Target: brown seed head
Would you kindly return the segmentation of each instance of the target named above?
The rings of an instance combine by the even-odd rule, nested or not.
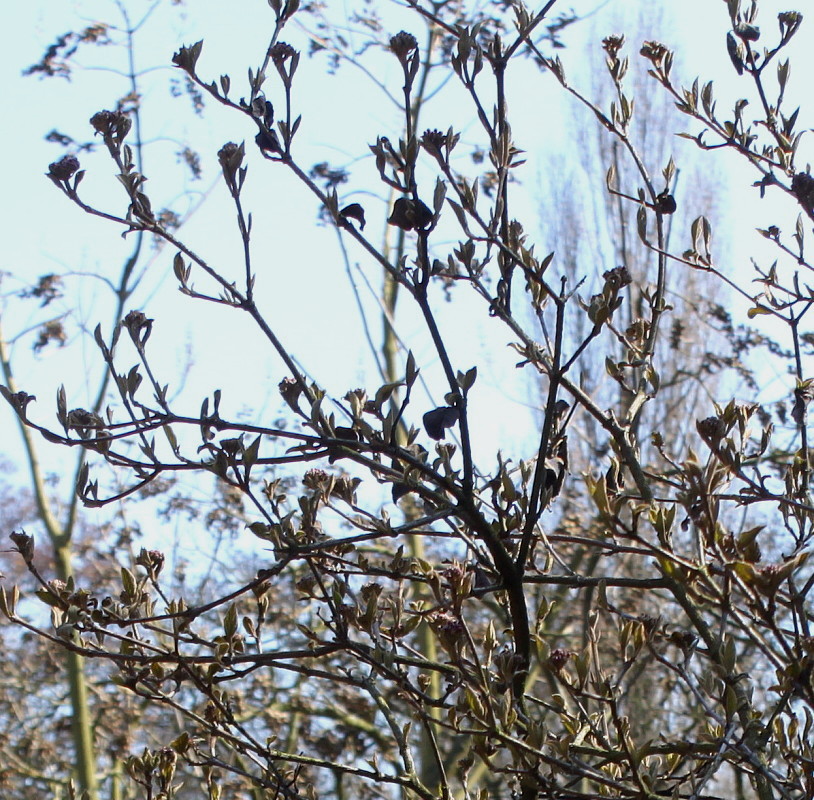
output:
[[[716,444],[722,439],[726,432],[726,426],[724,422],[720,417],[715,416],[711,416],[696,422],[696,427],[699,434],[707,443]]]
[[[447,135],[436,129],[428,129],[423,134],[421,140],[421,145],[432,155],[437,156],[442,154],[447,142]]]
[[[652,62],[657,67],[661,66],[670,52],[666,46],[656,41],[652,40],[644,42],[640,50],[641,55]]]
[[[621,266],[607,271],[602,274],[605,281],[605,288],[615,292],[633,282],[630,274],[626,267]]]
[[[90,120],[91,124],[98,133],[102,134],[105,139],[111,138],[115,138],[120,141],[124,139],[132,126],[132,121],[128,115],[120,111],[103,110],[93,115]]]
[[[77,158],[72,155],[66,155],[57,161],[50,164],[48,168],[50,177],[60,181],[68,180],[71,177],[79,170],[80,164]]]
[[[624,35],[611,35],[602,40],[602,48],[613,58],[615,57],[624,44],[625,40]]]
[[[225,177],[229,181],[235,176],[242,163],[245,151],[243,145],[239,145],[233,142],[228,142],[222,146],[218,152],[218,159]]]
[[[553,671],[557,672],[561,671],[573,654],[572,652],[561,648],[558,648],[551,651],[549,658],[549,664]]]
[[[287,60],[296,55],[296,50],[289,44],[285,42],[278,42],[270,48],[269,55],[275,65],[279,67]]]
[[[328,473],[321,469],[316,468],[307,471],[304,475],[302,480],[304,487],[311,489],[320,489],[330,481],[330,477]]]
[[[396,56],[402,64],[406,64],[407,60],[411,54],[417,50],[418,44],[415,36],[405,31],[401,31],[391,38],[389,44],[390,49]]]

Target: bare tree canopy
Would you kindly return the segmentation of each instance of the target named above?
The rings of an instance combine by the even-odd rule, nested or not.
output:
[[[14,798],[272,799],[550,800],[802,800],[814,796],[814,680],[811,460],[807,429],[812,391],[807,238],[814,222],[814,179],[806,162],[805,109],[791,107],[790,45],[809,35],[799,11],[759,17],[761,0],[711,2],[728,73],[678,78],[674,51],[648,34],[605,33],[591,55],[565,46],[570,32],[590,24],[558,2],[369,2],[342,18],[331,4],[268,0],[268,42],[245,57],[249,73],[221,74],[205,40],[179,45],[171,57],[174,100],[234,127],[216,153],[177,145],[177,160],[191,182],[215,168],[227,204],[207,229],[153,192],[143,121],[151,103],[132,55],[159,2],[119,25],[100,23],[60,36],[28,73],[49,79],[73,76],[78,51],[110,45],[129,55],[126,94],[92,114],[87,132],[47,134],[64,151],[46,169],[67,210],[99,219],[94,249],[122,239],[130,249],[118,268],[93,275],[111,297],[105,320],[78,321],[83,299],[71,272],[43,274],[4,299],[0,336],[1,393],[16,416],[31,484],[15,493],[3,475],[8,550],[0,594],[6,674],[0,684],[0,792]],[[100,372],[71,368],[54,405],[26,390],[35,370],[15,348],[22,341],[37,354],[91,339]],[[538,87],[555,88],[570,117],[544,120],[572,141],[557,157],[543,136],[521,140]],[[714,178],[723,155],[740,164],[738,191],[768,217],[757,231],[726,217],[727,198]],[[352,70],[372,113],[351,123],[312,113]],[[174,314],[198,307],[190,356],[208,380],[203,394],[166,355],[179,345]],[[343,163],[311,162],[305,131],[336,127],[359,139]],[[337,245],[296,284],[290,259],[327,231]],[[39,454],[45,443],[74,458],[67,500]],[[532,400],[528,414],[495,390],[485,374],[515,375]],[[752,266],[737,268],[722,242],[753,237]],[[295,208],[309,219],[282,218],[287,241],[268,245],[262,227]],[[168,271],[154,292],[173,301],[153,308],[143,287],[156,264]],[[226,378],[232,359],[252,364],[240,386]],[[534,206],[530,162],[538,166],[544,211]],[[172,529],[197,558],[181,559],[164,532]],[[10,332],[19,307],[38,321]],[[277,375],[275,401],[269,403],[265,375]],[[642,17],[650,28],[670,25],[667,17]],[[202,346],[214,332],[223,347]]]

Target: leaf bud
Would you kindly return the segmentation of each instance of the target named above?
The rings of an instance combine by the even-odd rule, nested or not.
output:
[[[791,413],[792,418],[798,426],[803,426],[806,418],[806,410],[814,397],[814,388],[812,381],[808,380],[800,383],[794,390],[794,404]]]
[[[241,166],[245,152],[243,144],[239,145],[233,142],[228,142],[222,146],[218,153],[218,160],[221,166],[224,178],[227,184],[231,187],[237,187],[235,178]]]
[[[22,531],[13,531],[9,537],[22,557],[25,563],[30,566],[33,562],[34,550],[35,550],[34,537]]]
[[[278,388],[283,399],[293,411],[301,413],[298,405],[300,396],[302,393],[302,389],[299,383],[293,378],[287,377],[282,379],[278,385]]]
[[[800,12],[794,11],[788,11],[778,13],[778,21],[781,33],[782,43],[786,42],[795,34],[802,22],[803,16]]]
[[[123,325],[127,330],[133,342],[138,346],[143,347],[150,335],[152,327],[153,320],[146,317],[143,312],[136,310],[131,310],[125,317],[123,321]]]
[[[196,64],[201,52],[203,45],[202,40],[190,46],[181,47],[178,52],[173,55],[172,59],[172,63],[190,74],[194,74]]]
[[[727,51],[730,59],[738,75],[742,75],[744,70],[744,56],[743,47],[737,41],[732,32],[728,32],[726,39]]]
[[[754,25],[746,23],[740,23],[735,27],[734,31],[737,36],[743,40],[751,42],[756,41],[760,38],[760,28]]]
[[[30,402],[36,400],[36,396],[29,394],[25,391],[11,392],[5,387],[0,387],[3,395],[18,415],[24,419],[26,418],[27,406]]]

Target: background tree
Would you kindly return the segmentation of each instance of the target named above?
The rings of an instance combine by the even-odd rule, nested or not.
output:
[[[151,726],[149,711],[133,702],[123,703],[116,688],[112,692],[107,671],[89,668],[80,655],[8,627],[2,632],[7,664],[19,666],[19,671],[8,669],[0,686],[7,728],[0,744],[4,791],[16,797],[40,797],[51,790],[58,797],[67,776],[73,775],[80,787],[95,799],[99,775],[104,778],[106,797],[120,797],[123,752],[129,746],[135,729]],[[101,286],[114,321],[119,319],[127,305],[153,282],[145,277],[158,260],[161,241],[139,230],[122,246],[119,271],[65,261],[55,271],[42,274],[4,274],[3,314],[0,318],[0,358],[5,384],[15,392],[17,367],[27,372],[32,351],[36,360],[81,342],[89,327],[90,302],[78,303],[76,297],[95,297]],[[35,526],[42,535],[36,566],[66,582],[76,573],[98,590],[113,591],[118,574],[115,562],[122,554],[132,550],[138,524],[122,510],[111,519],[88,521],[80,514],[81,507],[73,485],[87,458],[83,449],[72,451],[73,458],[55,460],[44,443],[23,426],[19,426],[29,487],[21,493],[9,485],[3,485],[6,530]],[[22,71],[25,76],[53,79],[63,85],[76,77],[89,82],[94,71],[114,74],[115,108],[129,119],[134,162],[143,170],[142,95],[154,67],[138,68],[143,42],[172,17],[174,3],[154,3],[148,8],[129,8],[123,3],[113,3],[109,21],[90,23],[56,37],[39,60]],[[44,138],[51,145],[89,159],[99,148],[84,126],[80,131],[52,128]],[[83,365],[88,382],[84,388],[89,409],[99,414],[109,398],[110,372],[93,362]],[[175,199],[179,212],[166,207],[156,213],[168,229],[178,229],[201,201],[187,192],[188,210],[180,211],[184,196]],[[196,154],[184,146],[174,154],[182,168],[175,171],[180,185],[184,181],[183,172],[199,178]],[[19,563],[6,570],[7,580],[20,580]],[[208,503],[207,512],[216,515],[223,504]],[[57,475],[62,470],[73,476],[63,483]],[[174,78],[176,95],[186,88]],[[162,143],[149,148],[159,157]],[[162,492],[172,483],[163,481]]]
[[[554,1],[533,12],[516,3],[496,18],[468,19],[454,3],[410,4],[410,11],[439,39],[439,68],[472,104],[486,161],[475,171],[456,129],[416,129],[417,77],[433,57],[405,30],[388,37],[388,56],[400,71],[403,134],[375,131],[369,137],[378,177],[394,195],[383,214],[371,203],[345,202],[298,158],[300,53],[281,37],[300,12],[296,3],[271,3],[275,30],[243,93],[203,71],[202,43],[180,48],[172,61],[204,93],[252,125],[262,169],[291,176],[313,195],[352,251],[387,273],[424,327],[411,333],[396,381],[330,394],[302,368],[288,336],[263,309],[262,281],[244,197],[254,171],[243,145],[227,142],[216,155],[236,214],[241,262],[209,260],[156,217],[128,142],[129,117],[120,109],[95,113],[92,123],[108,149],[127,199],[123,210],[86,201],[79,162],[70,155],[50,165],[50,177],[71,202],[132,234],[152,234],[174,247],[173,271],[184,296],[213,305],[209,324],[222,326],[221,311],[244,312],[285,372],[279,390],[292,415],[286,425],[245,420],[228,408],[230,390],[214,389],[194,413],[153,367],[166,333],[139,309],[124,313],[108,341],[98,327],[95,337],[117,398],[108,411],[68,406],[65,391],[57,395],[58,430],[38,422],[26,391],[8,386],[3,393],[26,427],[94,455],[77,477],[77,495],[89,507],[125,502],[171,475],[216,475],[258,541],[226,589],[174,598],[164,587],[164,553],[146,548],[122,568],[117,594],[105,596],[88,581],[40,574],[31,537],[18,530],[11,539],[53,613],[52,630],[31,620],[15,590],[3,591],[3,613],[21,628],[114,668],[114,683],[155,711],[165,710],[166,739],[139,742],[125,769],[146,796],[285,795],[598,797],[803,797],[809,795],[811,678],[808,594],[814,582],[806,567],[811,517],[802,323],[810,302],[796,271],[809,268],[804,256],[805,217],[814,217],[810,175],[798,166],[797,114],[784,110],[788,62],[769,74],[803,21],[796,11],[779,14],[779,34],[758,52],[757,4],[728,6],[728,56],[759,101],[760,119],[749,120],[739,99],[730,118],[717,112],[711,83],[682,88],[673,77],[673,55],[662,43],[646,40],[639,51],[653,78],[695,126],[689,135],[703,149],[732,149],[758,171],[761,191],[784,193],[802,209],[792,240],[773,222],[762,230],[781,264],[757,270],[760,291],[725,274],[713,259],[710,222],[701,215],[690,224],[690,246],[671,247],[666,228],[677,207],[670,161],[656,180],[630,137],[634,118],[621,37],[602,43],[617,97],[610,109],[582,99],[553,50],[565,18],[552,19]],[[583,293],[572,264],[537,254],[522,223],[523,198],[511,176],[523,165],[522,143],[513,140],[507,96],[530,76],[556,80],[591,113],[637,168],[634,178],[618,167],[607,179],[610,195],[633,205],[639,245],[655,259],[646,277],[625,265],[607,268],[594,294]],[[664,436],[660,374],[669,358],[668,267],[724,283],[751,303],[749,317],[772,317],[788,337],[795,379],[788,444],[773,445],[771,424],[751,435],[756,403],[713,404],[692,445]],[[509,358],[544,378],[545,402],[533,444],[493,455],[490,408],[478,404],[481,384],[456,304],[502,332],[490,360]],[[576,375],[578,361],[598,351],[620,389],[617,409]],[[553,513],[581,476],[594,507],[566,525]],[[585,448],[585,473],[568,476],[572,441],[600,428],[610,450]],[[403,237],[398,250],[382,248],[365,233],[375,214]],[[635,724],[645,686],[652,688],[655,741]],[[428,409],[416,399],[419,372],[442,400]],[[555,605],[575,597],[570,625]]]
[[[647,339],[649,323],[646,311],[659,256],[643,247],[635,232],[637,204],[624,195],[645,180],[680,201],[672,214],[664,216],[664,242],[675,242],[700,212],[715,222],[727,201],[725,176],[673,135],[684,123],[668,94],[653,92],[646,62],[625,59],[617,54],[624,43],[645,42],[678,25],[673,10],[655,6],[619,8],[611,20],[591,25],[590,39],[603,45],[588,51],[583,70],[570,78],[592,102],[568,106],[565,154],[551,152],[541,180],[541,240],[556,251],[557,264],[585,296],[601,290],[603,265],[624,265],[630,276],[623,303],[614,316],[613,330],[605,329],[602,347],[586,349],[573,365],[581,386],[600,406],[609,408],[635,432],[657,430],[679,450],[696,436],[694,420],[718,393],[725,343],[717,333],[709,299],[715,297],[715,280],[705,272],[667,271],[663,293],[670,312],[661,323],[669,329],[657,338],[655,357],[658,403],[633,403],[635,374],[649,368],[636,351]],[[627,712],[638,721],[640,735],[658,738],[660,720],[649,713],[651,706],[670,701],[671,687],[658,700],[655,695],[670,683],[667,673],[656,679],[652,662],[644,681],[644,659],[626,677]],[[576,474],[594,471],[611,458],[605,477],[610,482],[624,480],[606,434],[596,420],[582,418],[578,437],[569,437],[569,469]],[[583,481],[569,481],[552,512],[558,516],[559,533],[582,533],[594,503]],[[575,631],[571,638],[586,647],[590,637],[590,602],[583,603],[584,615],[575,615],[567,600],[571,589],[565,585],[558,590],[560,605],[549,617],[549,627]],[[606,110],[618,102],[623,91],[635,102],[635,116],[620,137],[609,137],[605,127],[597,126],[592,104]],[[583,575],[603,576],[607,570],[601,552],[594,547],[578,546],[568,553],[569,563]],[[590,336],[593,326],[587,315],[570,315],[563,337],[572,350]],[[659,616],[659,602],[648,604],[635,589],[626,597],[618,590],[616,602],[622,609]],[[661,470],[671,470],[645,436],[639,443],[644,459]],[[619,576],[643,577],[640,559],[633,557],[626,566],[618,559]],[[627,365],[622,372],[608,371],[606,358],[613,352],[613,360]],[[611,169],[615,191],[597,191],[607,180]],[[546,380],[542,377],[532,397],[545,396]],[[669,183],[660,172],[671,163]],[[599,267],[592,271],[585,266],[593,261]],[[563,162],[569,178],[562,180]]]

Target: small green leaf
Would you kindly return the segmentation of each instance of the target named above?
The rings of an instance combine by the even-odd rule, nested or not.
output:
[[[637,226],[638,234],[643,243],[648,244],[647,235],[647,217],[645,208],[642,204],[637,211]]]
[[[137,584],[135,576],[130,570],[125,567],[121,567],[121,572],[122,584],[126,594],[132,596],[136,593]]]
[[[762,306],[757,305],[747,311],[747,315],[750,320],[760,315],[771,315],[774,313],[769,309]]]
[[[464,394],[466,394],[475,382],[477,375],[477,367],[473,367],[465,373],[458,371],[457,374],[457,382]]]
[[[243,463],[248,473],[257,461],[261,436],[258,435],[245,450],[243,456]]]
[[[225,616],[224,623],[224,632],[227,638],[232,638],[237,631],[238,622],[237,607],[234,603],[230,605]]]

